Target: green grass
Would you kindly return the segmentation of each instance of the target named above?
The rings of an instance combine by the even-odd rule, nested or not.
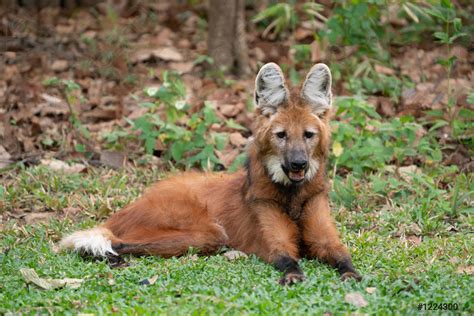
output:
[[[427,170],[415,178],[405,180],[390,173],[382,173],[359,178],[337,178],[332,196],[334,213],[344,241],[352,252],[354,263],[364,277],[360,284],[353,281],[342,283],[334,269],[318,262],[303,260],[302,265],[307,277],[303,283],[290,287],[281,287],[277,283],[280,274],[272,267],[253,257],[231,261],[220,255],[205,257],[186,256],[167,260],[153,257],[126,257],[130,267],[112,270],[105,261],[86,260],[75,254],[54,252],[54,245],[62,235],[80,228],[90,227],[129,202],[161,175],[157,169],[140,169],[117,171],[90,168],[85,174],[62,175],[42,167],[11,170],[0,177],[0,215],[13,219],[1,223],[0,242],[0,313],[13,312],[28,314],[44,313],[59,314],[70,313],[165,314],[321,314],[328,312],[335,314],[349,314],[353,312],[372,314],[419,314],[417,307],[420,303],[458,303],[459,309],[450,313],[472,314],[474,298],[471,275],[456,272],[460,266],[472,266],[472,175],[456,175],[456,170],[446,168]],[[22,268],[34,268],[41,278],[79,278],[85,280],[80,288],[44,291],[26,283],[18,270]],[[20,217],[21,212],[52,211],[58,215],[48,224],[24,225],[12,216]],[[344,301],[345,294],[357,291],[363,295],[369,305],[359,308]],[[69,206],[81,211],[73,217],[65,217],[61,210]],[[158,275],[156,283],[149,285],[140,285],[140,281]],[[414,233],[423,240],[418,244],[409,241]],[[373,295],[366,292],[367,287],[376,287]],[[445,179],[455,179],[446,185]]]

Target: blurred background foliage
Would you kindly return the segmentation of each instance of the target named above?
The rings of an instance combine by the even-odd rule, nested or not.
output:
[[[313,63],[323,62],[329,65],[333,74],[335,95],[332,125],[333,136],[329,172],[337,188],[348,187],[335,191],[344,201],[350,193],[348,175],[361,179],[371,179],[374,175],[386,172],[400,178],[404,170],[414,173],[452,166],[454,174],[471,174],[474,167],[473,156],[474,79],[472,50],[474,26],[473,4],[469,1],[429,0],[407,1],[372,0],[304,1],[142,1],[125,0],[121,1],[8,1],[2,2],[3,76],[1,80],[2,128],[1,166],[4,171],[40,164],[42,160],[67,160],[93,166],[157,166],[164,171],[173,169],[236,170],[245,163],[245,145],[253,127],[253,76],[264,63],[272,61],[280,65],[293,85],[299,85]],[[222,28],[225,36],[215,33],[216,26]]]

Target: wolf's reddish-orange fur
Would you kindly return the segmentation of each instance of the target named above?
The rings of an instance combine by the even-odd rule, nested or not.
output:
[[[277,264],[281,257],[288,257],[295,261],[302,257],[317,258],[334,266],[350,277],[359,277],[351,265],[349,253],[341,243],[330,212],[328,201],[328,185],[325,176],[325,167],[330,136],[329,110],[318,116],[297,91],[292,91],[280,105],[277,114],[265,115],[261,109],[257,110],[255,137],[248,146],[249,160],[245,169],[233,174],[217,173],[187,173],[160,181],[151,188],[140,198],[112,216],[103,226],[112,233],[112,247],[118,253],[149,254],[167,257],[185,254],[190,247],[199,249],[202,253],[211,254],[226,245],[244,252],[254,254],[268,262]],[[310,158],[319,163],[316,174],[309,180],[297,185],[284,185],[273,181],[264,162],[270,156],[275,154],[274,126],[284,128],[288,139],[287,148],[298,146],[311,149]],[[308,128],[316,129],[316,135],[312,143],[302,137]]]
[[[247,253],[254,253],[270,262],[278,255],[285,253],[296,259],[303,255],[315,256],[324,253],[324,258],[331,263],[333,252],[342,251],[341,257],[346,253],[339,241],[338,235],[329,213],[326,182],[324,178],[324,166],[321,159],[318,173],[311,182],[301,184],[301,189],[289,198],[286,192],[273,184],[261,162],[271,149],[266,140],[271,132],[268,128],[261,128],[255,137],[267,148],[259,150],[254,142],[249,149],[249,178],[244,170],[234,174],[212,173],[187,173],[158,182],[139,199],[112,216],[104,226],[112,231],[116,238],[112,243],[137,244],[141,246],[125,246],[122,252],[128,252],[166,256],[175,256],[185,253],[190,246],[197,248],[209,253],[226,244]],[[298,133],[306,120],[319,127],[321,135],[319,150],[313,154],[319,158],[325,158],[327,153],[328,133],[327,118],[319,119],[311,114],[309,110],[298,102],[287,108],[278,119],[294,123],[289,126],[288,133]],[[305,229],[303,239],[312,243],[308,254],[300,254],[298,250],[299,242],[299,228],[282,207],[288,207],[292,212],[303,213],[301,220]],[[266,127],[268,118],[260,116],[256,126]],[[306,211],[303,209],[317,208],[317,217]]]

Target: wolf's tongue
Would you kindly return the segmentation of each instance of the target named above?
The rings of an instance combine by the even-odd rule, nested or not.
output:
[[[289,178],[294,181],[300,181],[304,179],[305,172],[304,171],[304,170],[299,170],[301,171],[290,171],[289,174]]]

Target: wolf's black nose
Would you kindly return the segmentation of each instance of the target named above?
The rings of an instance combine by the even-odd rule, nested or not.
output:
[[[298,160],[290,163],[291,169],[294,170],[300,170],[305,169],[307,165],[307,161],[305,160]]]

